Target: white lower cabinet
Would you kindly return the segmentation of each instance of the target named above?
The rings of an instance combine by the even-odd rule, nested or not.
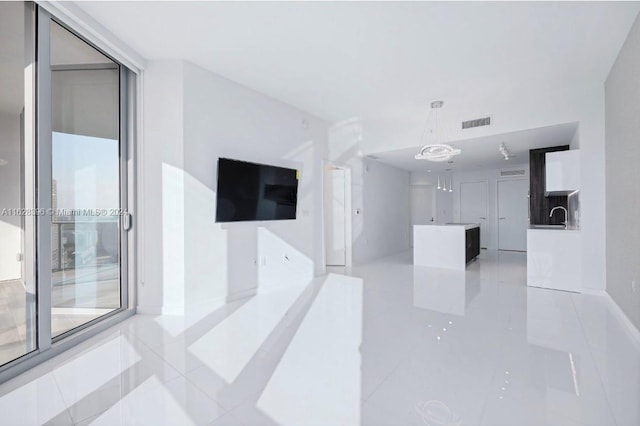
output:
[[[527,285],[531,286],[575,292],[581,292],[582,285],[581,264],[581,235],[579,230],[537,229],[528,229],[527,234]]]

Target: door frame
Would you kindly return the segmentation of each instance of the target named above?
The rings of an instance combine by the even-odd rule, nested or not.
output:
[[[499,226],[500,222],[500,182],[511,181],[529,181],[529,177],[517,176],[519,177],[508,178],[498,178],[496,181],[496,235],[497,239],[496,243],[497,247],[496,246],[497,250],[502,251],[522,252],[526,252],[526,232],[525,235],[525,250],[520,250],[500,249],[500,230]],[[529,220],[529,205],[527,202],[527,220]]]
[[[486,227],[485,232],[485,240],[488,240],[489,238],[491,223],[489,219],[490,203],[490,196],[489,179],[481,179],[479,180],[468,180],[462,181],[457,185],[458,193],[459,206],[458,217],[458,221],[461,221],[462,211],[462,184],[485,183],[486,195],[485,222]],[[487,241],[482,242],[482,234],[481,237],[481,249],[487,249],[488,247]],[[497,223],[493,226],[497,227]],[[497,222],[497,215],[496,220]]]
[[[328,212],[326,206],[325,178],[328,170],[331,168],[344,170],[345,174],[345,267],[351,267],[353,263],[353,255],[352,250],[353,244],[352,221],[352,169],[345,164],[328,160],[323,160],[321,165],[322,171],[320,182],[322,205],[321,211],[322,217],[321,223],[322,241],[322,273],[325,273],[327,268],[326,249],[327,244],[325,231],[326,225],[326,216]]]
[[[51,210],[52,142],[52,70],[50,63],[50,49],[40,49],[38,51],[37,67],[38,79],[38,96],[37,105],[38,111],[45,111],[45,120],[41,120],[42,113],[38,114],[37,158],[39,159],[37,169],[38,206]],[[119,65],[118,86],[119,123],[118,135],[119,209],[128,212],[128,168],[127,170],[129,135],[127,122],[128,114],[128,70],[114,58],[103,50],[83,37],[63,22],[40,7],[38,13],[38,41],[40,46],[51,46],[50,28],[52,21]],[[120,215],[118,222],[119,241],[120,308],[100,316],[55,336],[50,335],[52,315],[37,315],[49,321],[49,336],[40,329],[38,335],[45,339],[49,338],[51,345],[70,337],[81,331],[129,309],[129,269],[128,265],[129,229],[124,229],[123,225],[124,215]],[[51,216],[40,216],[37,222],[38,236],[38,253],[46,253],[41,244],[51,244]],[[51,289],[51,256],[38,256],[38,269],[39,283]],[[48,300],[49,312],[53,308],[51,300]],[[51,294],[41,295],[51,298]],[[84,67],[74,66],[80,70]],[[130,222],[130,216],[125,219]],[[96,68],[86,67],[90,70]]]

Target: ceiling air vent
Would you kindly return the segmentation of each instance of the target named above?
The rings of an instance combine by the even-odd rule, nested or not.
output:
[[[491,118],[492,117],[489,116],[481,118],[466,121],[462,122],[462,129],[466,129],[478,127],[483,126],[487,126],[491,124]]]
[[[525,175],[525,170],[523,169],[521,170],[506,170],[500,171],[500,176],[503,177],[523,176]]]
[[[377,159],[381,158],[375,155],[367,155],[367,159],[368,158],[375,160],[379,160]]]

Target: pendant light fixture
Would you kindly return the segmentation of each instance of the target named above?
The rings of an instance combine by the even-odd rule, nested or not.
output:
[[[440,178],[438,175],[438,182],[437,189],[441,189]]]
[[[450,178],[449,192],[451,193],[453,192],[452,187],[452,178]]]
[[[431,108],[430,120],[428,119],[425,127],[425,131],[423,135],[423,143],[426,143],[414,157],[419,160],[427,160],[437,162],[442,162],[450,160],[456,155],[461,153],[461,149],[456,149],[449,145],[444,143],[445,139],[443,133],[444,127],[439,116],[444,103],[443,101],[435,101],[430,104]],[[432,120],[432,127],[428,126]]]

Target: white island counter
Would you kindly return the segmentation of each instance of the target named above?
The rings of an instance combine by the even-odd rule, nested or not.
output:
[[[461,223],[447,223],[445,224],[414,225],[414,257],[413,261],[415,265],[461,270],[465,269],[467,263],[478,255],[480,250],[479,231],[479,224]]]

